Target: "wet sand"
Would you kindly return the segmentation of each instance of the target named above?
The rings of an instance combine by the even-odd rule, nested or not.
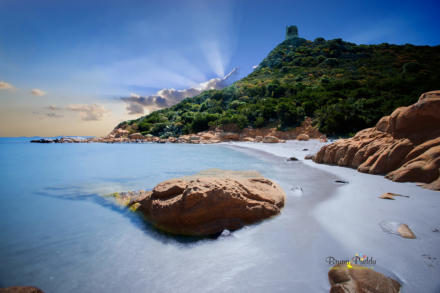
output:
[[[323,272],[330,266],[317,258],[313,258],[312,254],[319,253],[322,257],[326,255],[341,259],[351,258],[357,253],[372,257],[376,262],[374,269],[396,279],[403,285],[402,292],[438,292],[440,288],[440,205],[440,192],[424,189],[413,183],[396,183],[386,179],[382,176],[361,173],[349,168],[317,164],[310,160],[304,160],[305,155],[316,152],[323,144],[316,140],[306,141],[289,141],[283,144],[263,144],[239,142],[224,144],[230,147],[256,155],[269,157],[277,164],[290,164],[292,172],[287,172],[282,180],[288,189],[300,185],[302,189],[302,196],[296,196],[299,192],[290,190],[288,197],[288,208],[293,208],[295,216],[288,221],[298,221],[292,228],[298,236],[299,241],[304,241],[304,255],[310,258],[310,266],[315,267],[317,275],[324,279]],[[394,227],[396,223],[405,223],[416,233],[417,239],[406,239],[394,234],[393,228],[387,230],[386,227]],[[377,197],[386,192],[391,192],[409,196],[409,198],[399,197],[394,200],[384,200]],[[287,162],[286,158],[295,156],[299,161]],[[349,183],[336,183],[335,180],[342,180]]]

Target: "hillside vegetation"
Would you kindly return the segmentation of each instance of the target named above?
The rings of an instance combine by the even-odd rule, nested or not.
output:
[[[319,38],[312,41],[297,37],[286,40],[273,49],[270,53],[250,75],[221,90],[209,90],[195,97],[186,99],[172,107],[154,112],[138,119],[124,122],[116,126],[134,132],[164,137],[193,133],[217,127],[232,127],[237,130],[248,126],[253,128],[274,127],[283,130],[299,125],[306,116],[311,117],[321,132],[331,135],[350,135],[361,129],[373,126],[382,116],[389,115],[396,107],[409,105],[417,101],[419,94],[440,88],[440,46],[433,47],[425,46],[380,44],[376,45],[358,45],[338,39],[326,40]]]

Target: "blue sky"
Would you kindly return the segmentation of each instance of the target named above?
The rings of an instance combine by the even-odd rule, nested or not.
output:
[[[440,45],[440,20],[438,13],[440,6],[436,1],[260,1],[256,0],[218,1],[172,1],[168,0],[156,1],[100,1],[0,0],[0,80],[14,88],[0,90],[0,102],[3,119],[19,119],[41,126],[29,127],[24,123],[16,129],[0,129],[0,135],[29,135],[50,134],[101,135],[107,133],[119,121],[136,117],[127,113],[125,105],[118,97],[156,95],[157,90],[171,88],[179,89],[200,88],[200,84],[213,78],[221,78],[236,67],[238,71],[235,78],[248,74],[284,37],[285,25],[296,24],[299,28],[300,36],[310,39],[321,37],[328,39],[338,38],[357,43],[410,43],[422,45]],[[38,96],[29,92],[33,89],[39,89],[44,93]],[[98,108],[99,116],[86,116]],[[54,118],[58,126],[54,128]]]

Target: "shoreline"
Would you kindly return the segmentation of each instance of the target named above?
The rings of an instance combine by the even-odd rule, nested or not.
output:
[[[313,169],[326,172],[349,182],[340,185],[324,201],[320,201],[310,212],[324,230],[337,240],[343,248],[345,255],[331,255],[343,259],[356,253],[362,253],[372,257],[378,261],[374,269],[401,282],[403,286],[401,292],[413,292],[417,291],[434,292],[439,288],[440,283],[435,284],[431,280],[439,280],[436,276],[440,275],[440,235],[438,231],[440,227],[440,219],[438,215],[438,209],[440,205],[440,192],[424,189],[413,183],[399,183],[391,181],[380,175],[374,175],[362,173],[350,168],[315,163],[311,160],[303,160],[307,152],[302,149],[310,150],[319,149],[324,144],[314,140],[302,142],[296,141],[288,141],[282,144],[259,144],[236,142],[222,145],[243,150],[264,152],[285,160],[293,155],[300,160],[292,164],[302,164]],[[396,223],[408,224],[416,235],[417,239],[405,239],[391,233],[385,233],[382,223]],[[409,198],[400,198],[396,200],[385,200],[377,197],[386,192],[391,192],[409,196]],[[324,188],[321,192],[328,192]]]

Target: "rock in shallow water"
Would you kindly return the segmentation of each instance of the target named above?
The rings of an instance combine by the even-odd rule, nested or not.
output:
[[[416,237],[412,230],[411,230],[407,224],[403,224],[395,221],[383,221],[379,223],[379,224],[383,231],[390,234],[395,234],[408,239],[415,239]]]
[[[187,235],[213,235],[221,233],[225,229],[232,231],[275,215],[279,213],[285,202],[285,193],[276,183],[264,178],[225,177],[219,176],[215,177],[193,176],[192,177],[168,180],[159,184],[150,192],[145,193],[139,200],[131,201],[130,205],[138,204],[137,210],[143,213],[146,219],[159,229],[172,234]]]
[[[395,200],[394,196],[395,198],[396,196],[409,198],[409,196],[393,193],[388,192],[383,194],[378,198],[384,199]]]
[[[331,268],[328,275],[331,286],[330,293],[398,293],[401,286],[399,282],[369,268],[353,264],[350,269],[344,264],[340,264]]]

